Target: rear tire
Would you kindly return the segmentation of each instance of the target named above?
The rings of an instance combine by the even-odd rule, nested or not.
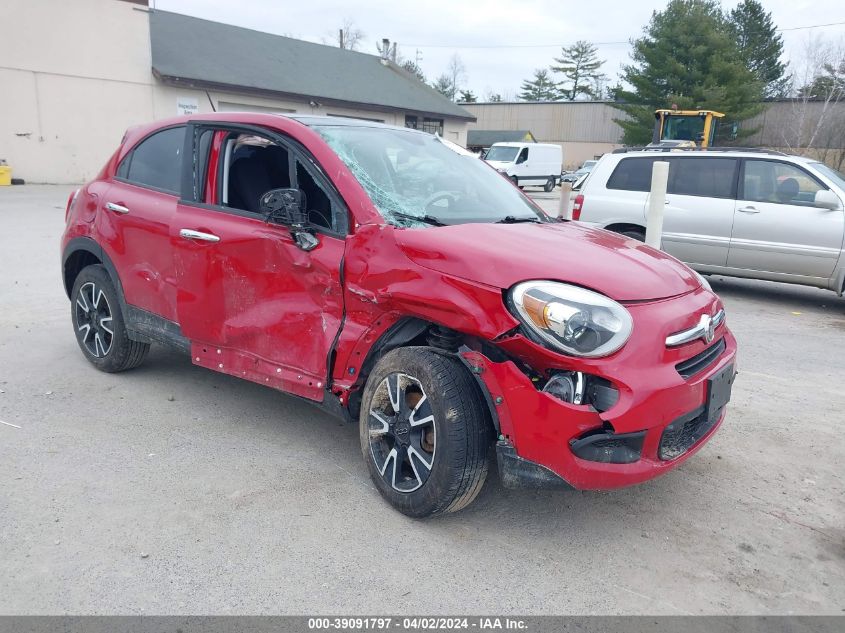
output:
[[[363,394],[359,428],[362,453],[372,480],[383,497],[395,508],[408,516],[420,518],[458,511],[468,505],[481,490],[488,470],[487,455],[492,439],[491,424],[479,390],[472,377],[457,360],[423,347],[410,347],[393,350],[380,359],[369,376]]]
[[[91,265],[83,269],[76,278],[71,293],[71,316],[76,338],[80,348],[88,361],[103,372],[114,373],[134,368],[141,364],[149,351],[149,344],[131,340],[127,333],[118,295],[106,270],[102,265]]]
[[[554,177],[550,177],[544,186],[544,191],[547,192],[551,192],[555,188],[556,182]]]

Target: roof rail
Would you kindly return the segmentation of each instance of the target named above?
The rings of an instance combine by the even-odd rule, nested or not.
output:
[[[671,147],[649,146],[636,146],[632,147],[624,147],[611,150],[615,154],[639,151],[646,152],[677,152],[681,151],[692,152],[746,152],[759,153],[783,156],[789,156],[785,153],[777,150],[763,148],[741,147],[709,147],[705,148],[693,147]]]

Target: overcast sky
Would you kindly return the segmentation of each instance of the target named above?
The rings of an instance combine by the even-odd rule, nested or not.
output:
[[[607,60],[603,71],[614,80],[630,55],[629,38],[640,36],[654,9],[663,9],[667,1],[603,0],[584,2],[541,0],[429,0],[413,3],[394,0],[315,0],[298,2],[273,0],[150,0],[150,6],[254,29],[316,42],[336,43],[337,29],[349,19],[366,35],[358,50],[377,55],[376,45],[384,36],[399,43],[400,55],[410,58],[421,55],[420,65],[430,80],[445,71],[451,54],[458,53],[466,68],[466,85],[480,97],[492,91],[506,98],[515,98],[523,79],[531,76],[534,69],[547,67],[560,52],[560,46],[582,39],[597,43],[602,60]],[[845,2],[841,0],[763,0],[780,29],[845,22]],[[845,24],[818,28],[783,31],[787,58],[798,59],[809,35],[836,40],[845,39]],[[739,0],[724,0],[723,5],[731,9]]]

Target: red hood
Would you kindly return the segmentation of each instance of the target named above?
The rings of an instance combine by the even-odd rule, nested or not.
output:
[[[573,222],[548,224],[467,224],[416,230],[399,230],[395,232],[396,240],[403,252],[417,264],[447,274],[502,288],[508,288],[519,282],[532,279],[548,279],[568,282],[594,289],[617,301],[640,301],[671,297],[697,289],[701,283],[688,267],[667,254],[620,235]]]

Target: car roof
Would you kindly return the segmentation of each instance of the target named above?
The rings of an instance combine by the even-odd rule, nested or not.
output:
[[[741,148],[734,149],[702,150],[689,149],[689,150],[673,148],[672,151],[665,151],[641,149],[630,151],[622,151],[618,150],[608,153],[623,158],[631,156],[642,157],[653,157],[657,155],[669,158],[684,157],[711,157],[715,158],[726,157],[735,158],[742,157],[781,158],[803,163],[819,162],[813,158],[785,153],[777,150],[772,150],[752,148],[745,149]]]
[[[274,113],[274,115],[295,120],[309,127],[324,126],[349,127],[366,127],[396,129],[412,131],[418,131],[411,128],[385,124],[381,122],[364,119],[353,118],[302,114]]]

